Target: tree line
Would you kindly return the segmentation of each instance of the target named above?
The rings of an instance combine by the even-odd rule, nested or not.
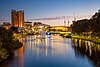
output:
[[[23,43],[19,42],[20,41],[13,36],[13,31],[11,29],[7,30],[3,27],[1,25],[0,27],[0,62],[4,61],[6,59],[13,54],[14,50],[22,46],[22,44]]]
[[[99,36],[100,38],[100,10],[97,11],[99,12],[97,12],[89,19],[85,19],[74,21],[73,22],[72,26],[71,24],[72,32],[72,33],[80,35],[90,35],[91,34],[93,36]]]

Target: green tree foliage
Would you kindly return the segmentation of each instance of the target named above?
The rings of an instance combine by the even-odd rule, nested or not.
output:
[[[13,34],[9,31],[2,27],[0,27],[0,36],[2,44],[4,44],[1,46],[6,48],[7,45],[12,42],[13,38]]]
[[[100,10],[97,10],[99,11],[95,13],[95,16],[94,14],[90,20],[91,22],[91,26],[93,30],[92,30],[94,34],[100,36]]]
[[[97,36],[100,36],[100,10],[97,11],[99,12],[97,12],[88,20],[89,19],[84,19],[76,21],[73,21],[72,30],[73,33],[81,34],[85,33],[88,34],[86,33],[90,34],[91,33]]]
[[[22,45],[20,41],[19,43],[19,40],[14,38],[13,34],[14,33],[9,30],[4,29],[6,28],[0,27],[0,62],[4,60],[5,58],[6,60],[8,56],[17,48],[21,47]]]
[[[3,42],[1,42],[1,37],[0,40],[0,62],[7,58],[9,55],[7,51],[7,49],[3,48],[2,47]]]
[[[90,30],[89,24],[87,19],[83,19],[83,20],[74,21],[72,27],[72,32],[75,33],[79,34],[82,33],[89,32]]]
[[[34,25],[41,24],[43,23],[41,22],[34,22]]]

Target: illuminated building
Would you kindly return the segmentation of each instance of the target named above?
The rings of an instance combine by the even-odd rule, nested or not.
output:
[[[44,24],[40,22],[35,22],[33,26],[32,25],[32,29],[34,29],[34,31],[38,32],[43,31],[48,32],[50,28],[50,25]]]
[[[69,31],[70,27],[64,26],[51,26],[51,30],[60,31]]]
[[[21,11],[12,10],[11,13],[11,15],[12,25],[18,27],[23,27],[24,25],[24,11],[21,10]]]
[[[3,25],[4,28],[8,30],[9,28],[10,30],[11,24],[8,22],[4,22]]]
[[[32,25],[32,22],[24,22],[24,27],[27,29],[31,29]]]

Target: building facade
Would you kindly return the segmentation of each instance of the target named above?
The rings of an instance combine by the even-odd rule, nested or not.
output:
[[[30,31],[32,28],[32,22],[24,22],[24,28],[28,31]]]
[[[24,11],[21,10],[21,11],[12,10],[11,13],[11,17],[12,25],[18,27],[24,27]]]

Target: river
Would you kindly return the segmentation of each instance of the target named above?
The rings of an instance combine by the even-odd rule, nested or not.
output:
[[[23,47],[20,48],[16,50],[13,57],[0,64],[0,67],[100,67],[100,45],[95,45],[94,47],[94,44],[88,41],[83,41],[75,39],[67,38],[62,38],[61,36],[54,34],[56,35],[51,35],[51,38],[46,37],[41,39],[42,38],[38,38],[40,37],[35,35],[31,36],[28,36],[24,38],[20,38],[20,41],[24,42],[23,43]]]

